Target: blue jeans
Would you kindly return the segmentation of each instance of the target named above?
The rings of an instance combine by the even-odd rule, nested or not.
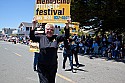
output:
[[[38,59],[39,53],[35,52],[34,55],[34,63],[33,64],[35,68],[38,63]]]
[[[117,57],[118,59],[118,54],[119,54],[118,50],[113,50],[112,53],[112,57],[116,59]]]
[[[63,63],[63,67],[65,67],[65,64],[67,60],[67,56],[69,58],[69,62],[70,62],[71,69],[73,69],[73,56],[72,52],[68,53],[66,52],[68,51],[64,50],[63,55],[64,58]]]

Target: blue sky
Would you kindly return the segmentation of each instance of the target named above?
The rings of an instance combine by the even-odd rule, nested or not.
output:
[[[0,3],[0,30],[5,27],[8,28],[18,28],[18,26],[19,26],[21,22],[31,22],[34,15],[34,10],[35,0],[1,0]]]
[[[34,12],[35,0],[1,0],[0,3],[0,30],[2,30],[2,28],[15,28],[17,29],[21,22],[32,22],[32,19],[34,15]]]

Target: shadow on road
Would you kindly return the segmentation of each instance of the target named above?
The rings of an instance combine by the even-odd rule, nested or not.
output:
[[[80,64],[79,63],[79,67],[84,67],[86,65]],[[77,65],[75,64],[72,65],[77,67]]]
[[[77,73],[77,71],[81,71],[88,72],[88,71],[80,68],[80,67],[84,67],[86,65],[81,64],[80,63],[78,67],[76,64],[73,64],[73,66],[77,67],[72,69],[75,71],[72,73]],[[73,71],[71,69],[67,69],[64,71]]]

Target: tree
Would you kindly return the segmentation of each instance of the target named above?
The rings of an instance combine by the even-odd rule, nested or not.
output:
[[[124,29],[125,25],[125,12],[124,14],[125,6],[125,0],[72,0],[71,5],[71,15],[72,21],[80,22],[81,26],[83,26],[85,21],[91,19],[89,18],[98,17],[98,19],[103,20],[102,27],[103,30],[112,30],[121,31],[119,30]]]

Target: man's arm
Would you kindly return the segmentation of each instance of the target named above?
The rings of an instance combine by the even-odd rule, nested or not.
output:
[[[36,23],[37,25],[37,21],[34,16],[32,23],[32,27],[30,33],[30,40],[32,40],[34,42],[40,42],[40,38],[35,36],[34,32],[35,34]]]
[[[69,19],[67,24],[66,22],[66,25],[64,29],[65,31],[65,37],[68,39],[70,35],[69,25],[70,23]]]
[[[36,30],[31,30],[30,33],[30,40],[32,40],[34,42],[40,42],[40,37],[37,36],[37,38],[34,33],[35,31]]]
[[[64,27],[66,28],[64,28],[65,32],[65,37],[68,39],[70,35],[69,28]]]
[[[69,29],[69,25],[71,21],[72,20],[67,20],[67,23],[65,23],[66,25],[64,29],[65,30],[65,34],[57,37],[57,43],[64,41],[64,40],[69,38],[70,34]]]

